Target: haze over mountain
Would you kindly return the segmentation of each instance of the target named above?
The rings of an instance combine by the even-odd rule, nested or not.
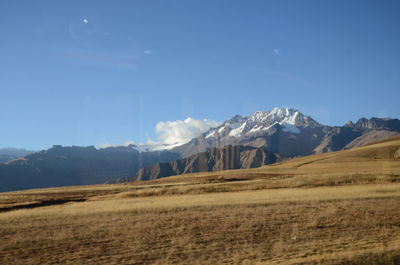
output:
[[[343,126],[337,126],[333,127],[321,124],[297,110],[288,108],[276,108],[265,112],[256,112],[249,116],[243,116],[237,115],[218,126],[211,129],[186,143],[168,150],[154,152],[143,150],[143,146],[119,146],[97,149],[93,146],[85,147],[67,147],[57,146],[37,153],[31,154],[19,159],[0,164],[0,191],[67,185],[96,184],[121,178],[128,180],[150,179],[185,173],[194,172],[256,167],[295,157],[328,152],[356,147],[395,135],[400,133],[400,123],[399,119],[379,118],[362,118],[355,123],[350,122]]]
[[[29,151],[31,150],[13,148],[9,147],[10,148],[0,148],[0,163],[3,163],[26,155],[30,153],[32,153],[35,151]]]

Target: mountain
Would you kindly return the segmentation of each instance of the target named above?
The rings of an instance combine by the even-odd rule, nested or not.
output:
[[[400,123],[399,119],[363,118],[354,123],[349,122],[343,126],[337,126],[333,127],[321,124],[297,110],[288,108],[276,108],[265,112],[256,112],[249,116],[235,116],[215,128],[209,130],[185,144],[175,147],[159,145],[155,148],[165,149],[161,151],[148,151],[155,146],[123,146],[98,149],[92,146],[86,147],[71,146],[73,147],[54,146],[47,150],[26,155],[17,159],[0,164],[0,191],[71,185],[99,184],[110,180],[132,176],[130,179],[148,179],[190,172],[198,172],[206,170],[215,170],[252,167],[296,157],[353,148],[395,135],[400,134]],[[237,157],[244,157],[237,160],[226,154],[227,150],[232,150]],[[152,167],[138,171],[148,166]],[[261,161],[258,165],[255,161]]]
[[[26,155],[30,153],[32,153],[35,151],[31,151],[23,149],[9,148],[0,148],[0,163],[3,163]]]
[[[147,186],[153,190],[155,185],[163,185],[158,187],[173,188],[173,183],[181,185],[187,184],[210,183],[216,182],[221,183],[242,180],[257,180],[253,184],[263,188],[315,187],[318,186],[331,186],[351,184],[356,184],[391,183],[400,182],[400,135],[392,137],[362,146],[350,149],[307,156],[292,159],[256,168],[235,170],[228,170],[217,172],[207,172],[196,174],[190,174],[163,178],[151,181]],[[141,193],[142,189],[137,191]]]
[[[288,108],[275,108],[266,112],[256,112],[249,116],[243,116],[237,115],[221,124],[220,126],[213,128],[187,143],[171,150],[180,153],[183,158],[169,163],[159,163],[142,169],[135,175],[110,182],[121,182],[141,180],[145,180],[189,173],[230,169],[235,169],[256,167],[296,157],[348,149],[361,146],[396,135],[400,133],[400,121],[396,119],[382,118],[360,119],[355,123],[349,122],[345,125],[333,127],[321,124],[297,110]],[[243,160],[251,152],[250,158],[247,163]]]
[[[113,182],[123,182],[141,180],[146,180],[189,173],[233,169],[238,169],[258,167],[291,158],[348,149],[360,146],[399,134],[400,130],[400,121],[396,119],[362,118],[355,123],[349,122],[341,127],[332,127],[320,124],[308,116],[303,115],[299,110],[275,108],[267,112],[256,112],[248,117],[237,115],[217,127],[210,130],[186,144],[171,150],[179,152],[186,158],[167,163],[159,163],[142,169],[135,175],[119,179]],[[227,147],[217,148],[226,143]]]
[[[177,160],[167,163],[160,163],[140,169],[135,176],[121,178],[114,181],[110,181],[107,183],[116,183],[143,180],[147,180],[166,177],[168,176],[199,172],[215,171],[231,169],[238,169],[253,168],[277,162],[277,157],[266,149],[258,148],[247,146],[233,146],[229,145],[222,148],[211,148],[210,150],[193,155],[186,158]]]
[[[83,185],[103,183],[110,179],[133,175],[141,168],[147,166],[160,162],[165,162],[174,160],[180,157],[179,154],[170,151],[150,152],[139,152],[132,146],[123,146],[98,149],[92,146],[85,147],[73,146],[69,147],[57,146],[51,148],[40,152],[30,154],[15,160],[0,164],[0,191],[5,191],[46,187],[73,185]]]
[[[241,145],[267,149],[274,153],[278,154],[283,158],[292,158],[297,156],[301,156],[340,150],[358,146],[388,137],[393,136],[400,133],[400,122],[398,119],[362,118],[354,124],[350,122],[343,126],[337,126],[333,127],[321,124],[297,110],[289,108],[275,108],[266,112],[256,112],[249,116],[242,116],[238,115],[226,121],[216,128],[213,128],[187,143],[171,150],[181,153],[183,157],[189,156],[199,152],[204,152],[213,147],[222,147],[228,145]]]

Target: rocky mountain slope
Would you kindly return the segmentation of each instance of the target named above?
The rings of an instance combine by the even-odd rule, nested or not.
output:
[[[123,147],[113,147],[101,149],[97,149],[93,146],[85,147],[71,146],[73,147],[54,146],[50,149],[28,155],[19,159],[0,164],[0,191],[5,191],[46,187],[73,185],[77,185],[96,184],[103,183],[110,179],[133,175],[141,168],[147,166],[160,162],[172,161],[179,158],[179,154],[168,151],[156,152],[138,152],[133,146]]]
[[[266,112],[256,112],[249,116],[236,116],[231,119],[226,121],[217,128],[213,128],[187,143],[171,150],[179,152],[184,157],[216,147],[222,147],[228,145],[242,145],[268,149],[284,158],[290,158],[294,157],[339,150],[358,146],[395,135],[400,133],[400,121],[397,119],[386,119],[374,118],[370,119],[362,118],[355,123],[350,122],[343,126],[339,127],[333,127],[321,124],[297,110],[288,108],[275,108]]]
[[[214,128],[185,144],[171,150],[179,153],[186,158],[167,163],[160,163],[141,169],[136,175],[115,180],[121,182],[152,179],[181,174],[198,172],[257,167],[290,158],[341,150],[357,147],[400,134],[400,123],[399,119],[362,118],[355,123],[349,122],[345,125],[340,127],[334,127],[323,125],[296,110],[288,108],[276,108],[266,112],[256,112],[248,117],[238,115],[226,121],[218,127]],[[231,154],[226,150],[232,150],[236,157],[232,155],[214,155],[218,154]],[[243,161],[244,156],[250,157],[250,164]]]
[[[135,176],[121,178],[114,181],[110,181],[107,183],[116,183],[143,180],[147,180],[188,173],[214,171],[233,169],[241,169],[258,167],[276,162],[278,158],[272,153],[265,149],[246,146],[232,146],[231,145],[221,148],[213,148],[207,151],[196,154],[183,159],[176,160],[168,163],[160,163],[140,169]]]

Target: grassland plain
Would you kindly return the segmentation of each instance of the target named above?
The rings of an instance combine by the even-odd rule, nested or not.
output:
[[[237,264],[400,264],[400,161],[396,156],[400,149],[400,136],[370,145],[345,151],[300,158],[257,169],[224,171],[177,176],[147,182],[107,185],[56,188],[0,193],[0,264]]]

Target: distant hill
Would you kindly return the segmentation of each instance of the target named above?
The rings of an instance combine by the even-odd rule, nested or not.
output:
[[[35,152],[33,151],[23,149],[9,148],[0,148],[0,163],[8,162],[9,161],[26,155],[30,153],[31,153]]]
[[[265,173],[276,172],[284,174],[305,175],[303,176],[315,175],[322,179],[326,175],[337,174],[337,180],[346,175],[353,174],[355,178],[361,178],[361,176],[370,176],[378,179],[385,175],[391,176],[393,181],[400,181],[400,135],[392,137],[362,146],[353,148],[352,149],[313,155],[294,159],[278,163],[260,168],[259,170]]]
[[[113,147],[101,149],[97,149],[93,146],[83,147],[74,146],[70,147],[54,146],[50,149],[27,155],[18,159],[7,162],[0,165],[0,191],[6,191],[58,186],[77,185],[96,184],[103,183],[110,179],[123,177],[135,174],[140,168],[160,162],[172,161],[178,158],[180,155],[169,151],[151,152],[139,152],[133,146],[123,147]]]
[[[277,162],[277,156],[265,149],[246,146],[227,146],[222,148],[213,148],[207,151],[196,154],[183,159],[176,160],[168,163],[160,163],[140,169],[136,175],[128,177],[121,178],[114,181],[110,181],[107,183],[117,183],[141,180],[147,180],[176,175],[200,172],[216,171],[230,169],[234,169],[253,168]]]
[[[269,182],[259,182],[262,188],[312,187],[317,186],[326,186],[362,183],[392,183],[400,181],[400,135],[351,149],[307,156],[292,159],[256,168],[233,170],[227,170],[215,172],[206,172],[194,174],[185,174],[152,180],[147,185],[169,183],[200,183],[221,182],[240,180],[266,180]],[[258,185],[256,182],[251,185]]]

